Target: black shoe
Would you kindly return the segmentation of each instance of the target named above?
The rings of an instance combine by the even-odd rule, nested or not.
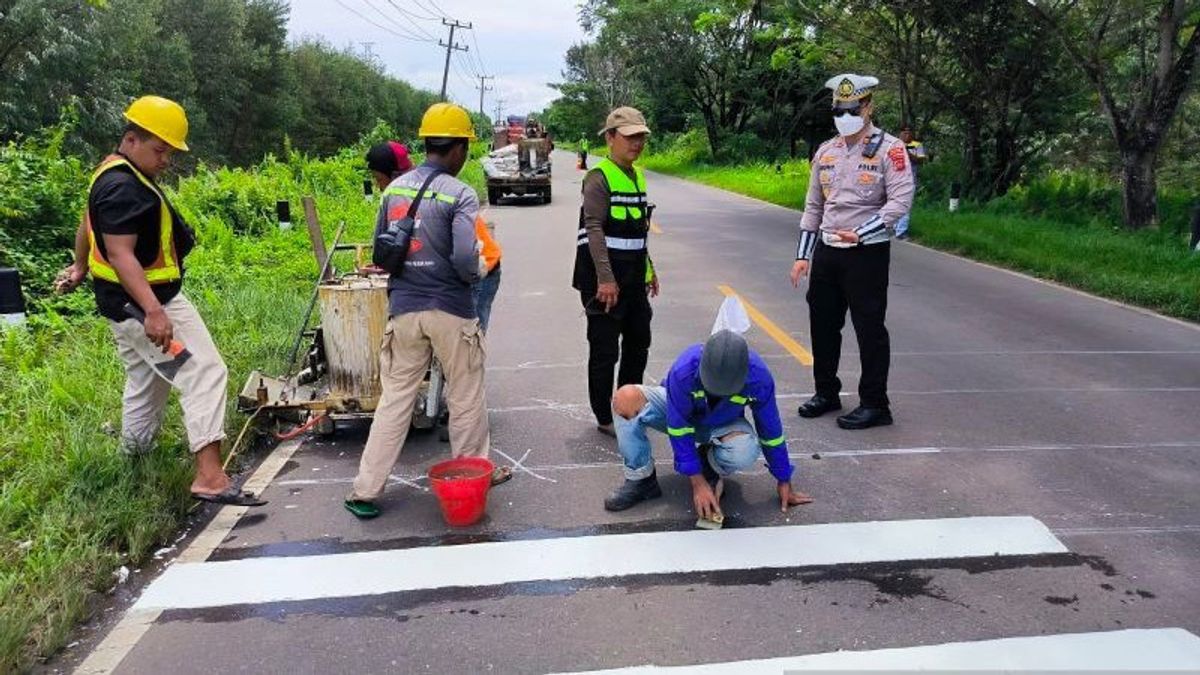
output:
[[[893,424],[893,419],[888,407],[878,408],[859,406],[849,413],[837,418],[837,423],[840,428],[850,430],[858,430],[873,427]]]
[[[621,486],[605,499],[604,506],[607,511],[623,511],[643,501],[660,497],[662,493],[656,478],[656,471],[648,477],[640,480],[625,480]]]
[[[828,412],[839,410],[842,408],[839,397],[826,397],[817,393],[807,401],[799,406],[797,411],[800,416],[806,418],[815,418],[823,415]]]

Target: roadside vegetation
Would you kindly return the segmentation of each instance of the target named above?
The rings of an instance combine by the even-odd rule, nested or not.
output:
[[[40,245],[35,224],[73,231],[82,207],[88,170],[82,159],[63,154],[62,141],[69,130],[56,127],[34,139],[0,147],[0,249],[29,272],[27,289],[33,309],[27,328],[0,330],[0,591],[0,672],[18,672],[64,645],[74,625],[89,614],[97,597],[113,588],[119,568],[136,569],[147,563],[156,549],[170,545],[189,514],[191,468],[178,406],[172,403],[157,449],[133,460],[117,453],[123,374],[106,321],[94,315],[92,293],[85,287],[66,297],[49,294],[50,279],[70,259],[65,249]],[[235,396],[252,369],[281,373],[317,274],[299,200],[313,194],[328,241],[341,221],[347,224],[344,242],[369,242],[376,206],[362,199],[363,151],[368,141],[395,136],[387,126],[379,126],[363,141],[328,158],[314,158],[295,151],[243,168],[198,169],[169,189],[170,198],[196,230],[199,245],[187,261],[186,293],[200,309],[230,370],[229,442],[245,420],[233,410]],[[280,231],[275,220],[277,199],[291,200],[295,223],[291,230]],[[483,173],[473,161],[463,176],[480,188]],[[338,259],[343,270],[352,263]]]
[[[1099,177],[1080,172],[1058,172],[1013,188],[1004,196],[982,204],[968,201],[957,213],[947,211],[949,177],[943,168],[932,165],[921,169],[919,198],[913,213],[910,234],[919,243],[1016,270],[1183,319],[1200,321],[1200,256],[1189,251],[1187,231],[1190,201],[1188,193],[1181,189],[1161,191],[1159,202],[1163,223],[1158,229],[1133,231],[1120,227],[1120,189]],[[806,160],[763,161],[728,164],[711,163],[694,133],[678,137],[664,149],[644,155],[640,164],[647,169],[684,178],[802,211],[810,171]]]

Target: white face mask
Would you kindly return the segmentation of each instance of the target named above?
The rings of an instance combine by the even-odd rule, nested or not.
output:
[[[865,123],[861,115],[854,115],[845,114],[834,117],[834,123],[840,135],[844,137],[850,136],[855,134],[863,129]]]

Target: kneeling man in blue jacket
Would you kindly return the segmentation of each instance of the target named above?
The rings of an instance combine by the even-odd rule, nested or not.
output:
[[[761,452],[776,483],[782,510],[813,501],[810,497],[792,488],[790,481],[793,471],[776,402],[774,379],[760,356],[749,349],[744,337],[725,329],[714,333],[705,343],[689,346],[674,362],[662,386],[625,385],[614,395],[615,428],[624,464],[625,482],[604,501],[608,511],[620,511],[661,495],[646,429],[651,428],[669,435],[676,471],[690,477],[696,513],[708,520],[720,513],[719,502],[724,477],[753,466]],[[750,407],[754,423],[746,419],[745,408]]]

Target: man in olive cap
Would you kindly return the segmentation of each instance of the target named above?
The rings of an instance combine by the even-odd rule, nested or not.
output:
[[[646,428],[651,428],[669,435],[676,471],[690,477],[695,509],[700,518],[710,519],[720,512],[719,503],[724,477],[752,466],[760,454],[765,457],[771,475],[775,478],[782,511],[813,500],[790,486],[793,470],[775,398],[775,382],[764,361],[749,348],[743,336],[729,330],[719,330],[704,343],[687,347],[675,361],[661,386],[628,385],[619,389],[613,398],[619,447],[624,460],[625,482],[604,501],[608,511],[623,511],[641,502],[661,496]],[[753,425],[745,417],[745,408],[750,407]]]
[[[893,423],[886,389],[890,358],[890,338],[885,324],[891,240],[896,223],[911,207],[914,182],[905,143],[872,125],[872,91],[879,82],[875,77],[846,74],[833,77],[825,85],[833,90],[832,115],[839,135],[821,145],[814,156],[796,258],[790,277],[794,286],[811,273],[807,294],[814,361],[815,395],[798,408],[799,416],[811,419],[840,409],[841,382],[837,375],[841,349],[841,332],[849,309],[860,351],[859,406],[836,420],[842,429],[861,429]]]
[[[641,113],[632,107],[620,107],[610,113],[600,134],[608,144],[609,156],[598,163],[583,180],[583,202],[580,215],[572,286],[579,291],[587,319],[589,400],[600,432],[614,436],[611,402],[614,385],[614,369],[618,369],[616,386],[642,383],[650,345],[652,312],[649,298],[658,295],[659,281],[650,259],[647,246],[652,208],[647,199],[645,175],[634,163],[640,155],[650,132]]]

